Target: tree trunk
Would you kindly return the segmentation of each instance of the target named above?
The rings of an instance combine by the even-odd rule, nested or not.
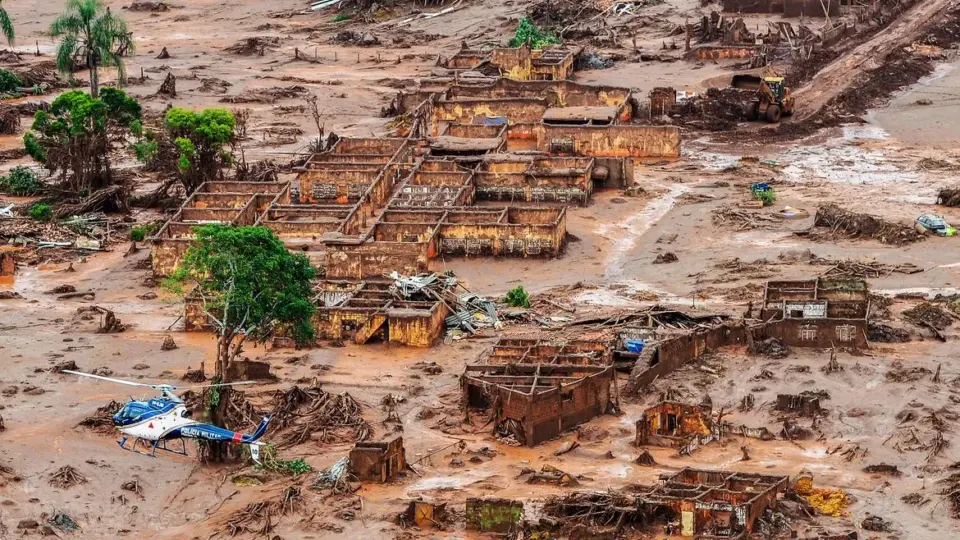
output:
[[[229,371],[229,366],[234,357],[240,353],[242,341],[234,345],[235,333],[218,334],[217,345],[217,355],[214,379],[224,383],[230,382]],[[217,406],[211,409],[211,421],[215,426],[226,427],[226,420],[227,404],[231,387],[227,386],[220,386],[215,389],[219,394],[219,400]],[[207,461],[215,463],[222,463],[228,461],[231,456],[229,442],[208,442]]]
[[[99,85],[97,63],[93,53],[88,53],[88,62],[87,62],[90,75],[90,80],[91,96],[95,99],[97,99],[99,95]]]

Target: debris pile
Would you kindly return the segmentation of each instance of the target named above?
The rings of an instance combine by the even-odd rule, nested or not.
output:
[[[67,489],[74,486],[87,483],[86,477],[77,471],[71,466],[67,465],[60,468],[52,474],[48,482],[53,487],[61,489]]]
[[[364,47],[374,47],[380,45],[380,40],[373,34],[369,32],[361,32],[345,30],[338,33],[332,38],[332,42],[337,44],[350,45]]]
[[[902,328],[898,328],[883,324],[870,321],[868,324],[868,330],[867,337],[869,342],[886,343],[905,343],[911,340],[910,332]]]
[[[283,490],[280,495],[272,499],[249,504],[244,508],[233,513],[228,520],[222,532],[226,535],[233,536],[245,533],[266,537],[277,525],[277,518],[295,513],[300,509],[302,501],[299,487],[292,486]]]
[[[520,477],[526,477],[525,482],[529,484],[547,484],[567,487],[579,485],[579,481],[574,476],[548,464],[542,466],[540,473],[528,468],[521,471]]]
[[[357,481],[356,477],[350,472],[350,461],[348,457],[343,457],[330,466],[330,467],[319,472],[311,488],[316,490],[329,489],[335,494],[351,493],[355,491],[359,486],[354,487],[351,483]]]
[[[134,2],[129,6],[124,9],[135,12],[165,12],[170,10],[170,6],[163,2],[145,1],[147,2]]]
[[[895,265],[890,265],[872,261],[858,261],[847,259],[838,261],[829,259],[816,258],[811,260],[811,264],[820,265],[828,265],[832,267],[820,275],[825,277],[856,278],[860,279],[885,277],[894,273],[911,274],[923,272],[924,269],[910,263]]]
[[[82,420],[78,425],[89,428],[96,432],[106,434],[112,434],[116,432],[113,422],[113,415],[120,411],[124,407],[122,403],[112,400],[107,404],[98,408],[94,414]]]
[[[814,225],[818,227],[830,228],[832,235],[840,234],[849,238],[866,239],[874,239],[886,244],[899,245],[915,242],[923,238],[915,229],[902,224],[889,222],[871,215],[852,212],[833,204],[830,204],[819,208],[816,214]]]
[[[318,433],[320,443],[339,442],[354,442],[366,440],[371,435],[371,427],[362,416],[362,406],[348,393],[344,392],[340,394],[329,393],[319,388],[302,388],[295,386],[284,392],[279,390],[275,395],[273,401],[275,432],[282,432],[277,441],[282,446],[293,446],[301,444],[310,439],[313,434]]]
[[[258,55],[263,56],[266,50],[280,46],[280,38],[271,36],[256,36],[244,39],[225,49],[225,52],[246,56]]]
[[[943,188],[938,191],[937,204],[953,207],[957,207],[960,206],[960,189]]]
[[[753,229],[766,226],[770,223],[778,223],[782,221],[772,215],[744,211],[732,206],[725,206],[714,210],[712,217],[713,223],[718,226],[723,225],[729,226],[738,231]]]
[[[657,255],[652,264],[667,264],[677,262],[679,259],[674,253],[670,252],[664,252]]]
[[[960,472],[952,474],[948,477],[938,481],[939,485],[943,486],[939,493],[945,496],[950,505],[951,513],[952,517],[956,518],[960,518]]]
[[[566,495],[550,497],[544,503],[542,513],[559,524],[568,525],[578,524],[593,527],[613,527],[621,524],[642,521],[642,516],[634,498],[625,494],[612,491],[604,492],[579,492]]]
[[[275,102],[280,99],[287,99],[300,97],[310,92],[304,86],[295,85],[288,87],[273,87],[247,90],[240,94],[223,97],[220,101],[224,103],[242,104],[243,103],[257,103],[270,104]]]
[[[938,330],[942,330],[952,325],[954,321],[954,317],[947,311],[939,306],[929,302],[922,302],[916,306],[903,312],[904,318],[919,326],[936,328]]]

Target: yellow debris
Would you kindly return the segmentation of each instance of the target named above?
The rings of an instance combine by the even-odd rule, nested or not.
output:
[[[807,501],[822,514],[834,517],[843,517],[849,515],[846,510],[849,505],[849,500],[847,494],[841,489],[832,490],[819,488],[820,489],[813,489],[811,494],[806,496]]]
[[[813,492],[813,480],[812,476],[802,476],[795,481],[794,490],[799,494],[803,496],[810,496]]]

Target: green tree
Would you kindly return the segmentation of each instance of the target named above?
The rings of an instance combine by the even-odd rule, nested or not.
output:
[[[160,144],[173,145],[177,157],[176,168],[177,174],[187,193],[191,193],[204,182],[216,180],[222,176],[223,168],[232,165],[234,158],[228,147],[237,140],[235,116],[230,112],[219,108],[207,109],[200,112],[179,108],[174,108],[166,113],[164,125],[165,133]]]
[[[105,8],[100,0],[69,0],[65,11],[51,24],[50,33],[55,38],[61,38],[56,51],[56,64],[58,69],[72,78],[75,57],[82,57],[89,71],[91,95],[95,98],[99,96],[99,77],[98,70],[100,66],[116,67],[118,75],[118,85],[122,86],[125,73],[122,51],[134,53],[135,45],[124,20],[113,15],[109,8]]]
[[[0,31],[6,39],[9,45],[15,45],[15,33],[12,21],[4,7],[2,5],[2,0],[0,0]]]
[[[220,225],[207,225],[196,228],[196,240],[188,250],[180,267],[165,284],[169,289],[180,290],[189,285],[195,285],[192,295],[197,296],[217,333],[217,355],[214,379],[229,383],[229,367],[242,352],[243,344],[248,340],[257,343],[263,343],[281,330],[300,344],[310,343],[316,338],[311,319],[315,309],[311,299],[311,281],[316,275],[306,256],[289,252],[272,231],[263,227],[236,227]],[[227,402],[225,393],[230,391],[229,387],[221,387],[218,401],[212,412],[213,422],[223,426],[224,414],[221,405]],[[212,448],[210,456],[212,460],[223,460],[225,450]]]
[[[120,90],[106,87],[98,100],[83,91],[77,90],[65,92],[54,100],[49,111],[38,110],[30,130],[23,136],[27,153],[53,173],[61,175],[61,188],[66,188],[74,193],[80,193],[85,190],[90,193],[111,185],[112,179],[109,157],[114,145],[126,139],[131,135],[139,135],[142,130],[140,104]]]

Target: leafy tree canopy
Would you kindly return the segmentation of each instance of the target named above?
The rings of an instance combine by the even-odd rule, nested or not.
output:
[[[180,267],[169,279],[167,286],[175,288],[188,281],[195,282],[206,306],[206,311],[212,316],[221,336],[241,334],[254,341],[263,341],[269,338],[279,326],[285,328],[298,343],[310,343],[316,336],[310,319],[314,311],[310,281],[316,273],[306,256],[289,252],[272,231],[263,227],[238,227],[219,225],[207,225],[196,228],[195,244],[188,250]]]
[[[51,105],[49,112],[37,110],[31,129],[24,137],[25,147],[28,154],[53,172],[60,171],[78,192],[83,189],[94,190],[111,183],[109,168],[109,155],[112,143],[125,138],[130,134],[137,135],[142,130],[141,107],[135,99],[129,97],[121,90],[113,88],[104,88],[99,98],[93,98],[90,94],[79,90],[69,91],[57,97]]]
[[[509,41],[509,47],[517,48],[529,43],[530,48],[536,50],[542,49],[550,45],[561,44],[561,40],[553,34],[547,31],[542,30],[534,25],[532,21],[527,17],[523,17],[520,21],[514,37]]]

